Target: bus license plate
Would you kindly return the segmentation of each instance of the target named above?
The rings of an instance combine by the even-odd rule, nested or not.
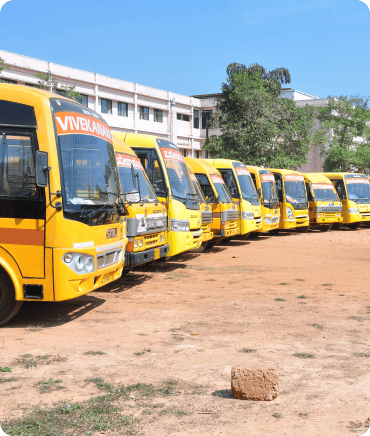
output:
[[[160,248],[158,248],[154,250],[154,260],[159,259],[160,257]]]

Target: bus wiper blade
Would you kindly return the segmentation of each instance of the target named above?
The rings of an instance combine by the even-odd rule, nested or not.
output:
[[[81,211],[81,215],[79,216],[84,217],[91,218],[97,214],[105,209],[106,211],[110,211],[114,206],[114,204],[111,205],[107,204],[103,204],[101,207],[95,210],[93,210],[89,213],[86,212],[89,211],[85,209],[87,208],[82,208]],[[107,206],[110,206],[110,208],[107,208]]]
[[[185,200],[187,200],[187,197],[185,196],[183,196],[172,194],[174,197],[179,198]]]
[[[192,193],[186,193],[187,196],[196,197],[198,197],[198,194]]]

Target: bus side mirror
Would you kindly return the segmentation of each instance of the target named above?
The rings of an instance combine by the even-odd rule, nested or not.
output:
[[[48,186],[49,174],[50,167],[48,165],[48,153],[43,151],[36,151],[36,185],[39,187],[46,187]]]

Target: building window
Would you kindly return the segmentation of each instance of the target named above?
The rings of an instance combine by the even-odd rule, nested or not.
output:
[[[203,111],[202,112],[202,129],[205,129],[210,127],[210,123],[212,118],[212,111],[210,110],[205,110]]]
[[[180,120],[189,122],[190,120],[190,116],[188,115],[177,113],[177,119]]]
[[[101,112],[107,114],[112,114],[112,100],[104,99],[102,97],[101,102]]]
[[[3,77],[0,81],[0,82],[4,83],[13,84],[17,84],[17,81],[12,80],[8,79],[3,79]]]
[[[194,109],[193,112],[193,127],[197,129],[199,129],[199,125],[200,111],[198,109]]]
[[[154,109],[154,122],[158,122],[163,123],[163,111],[159,109]]]
[[[128,103],[118,102],[118,114],[119,116],[128,117]]]
[[[39,85],[27,83],[25,83],[25,86],[36,88],[41,89],[43,88]]]
[[[149,107],[147,107],[139,106],[140,114],[140,119],[145,120],[149,120]]]
[[[200,150],[196,150],[196,158],[201,158],[201,151]]]

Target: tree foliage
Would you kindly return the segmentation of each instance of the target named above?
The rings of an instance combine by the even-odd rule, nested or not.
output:
[[[327,106],[318,108],[318,118],[321,123],[321,128],[317,135],[321,135],[321,144],[327,144],[322,151],[325,158],[324,165],[324,171],[353,172],[370,173],[370,120],[369,99],[358,95],[349,97],[345,96],[341,96],[337,98],[330,97]]]
[[[38,73],[34,75],[39,78],[38,83],[40,88],[43,89],[45,86],[49,89],[54,90],[58,89],[62,91],[62,95],[78,102],[81,102],[83,96],[79,92],[75,91],[75,86],[71,85],[59,84],[52,76],[50,71],[45,74],[43,73]]]
[[[5,60],[0,57],[0,74],[1,74],[3,70],[11,68],[7,65],[5,65]]]
[[[248,67],[244,65],[234,63],[227,66],[227,80],[222,85],[222,93],[217,99],[217,111],[211,128],[221,129],[221,136],[213,136],[207,140],[204,148],[210,153],[213,158],[225,158],[238,160],[251,165],[280,168],[296,168],[306,162],[312,133],[314,114],[314,108],[310,106],[297,107],[293,100],[280,98],[281,85],[290,82],[290,74],[287,69],[281,68],[268,72],[258,64],[253,64]]]

